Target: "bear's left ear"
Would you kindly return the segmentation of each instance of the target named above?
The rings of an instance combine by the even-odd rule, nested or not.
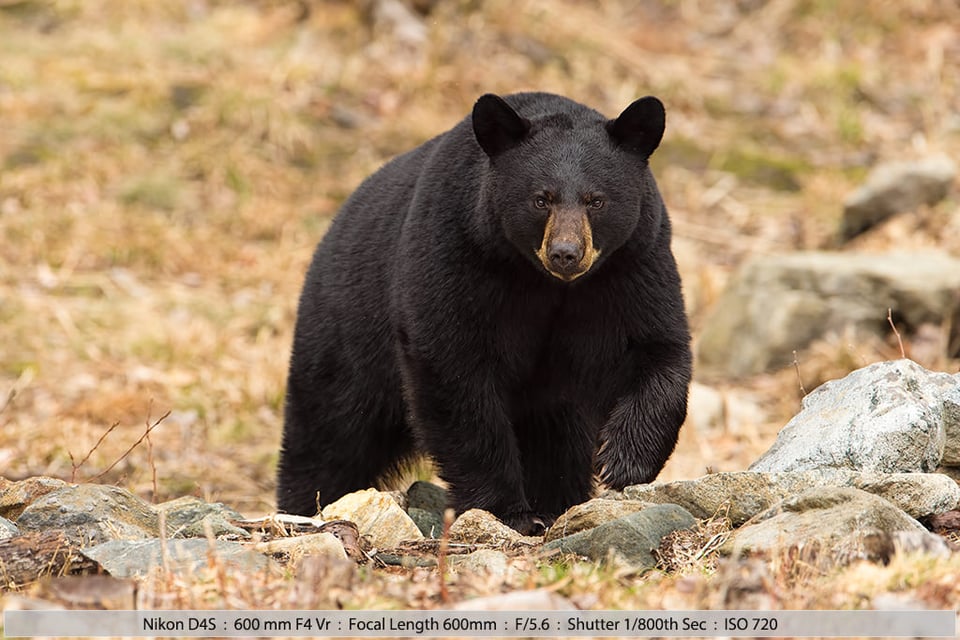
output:
[[[642,156],[646,161],[661,142],[665,126],[665,110],[661,101],[652,95],[636,100],[623,111],[615,120],[611,120],[606,123],[606,129],[617,145],[627,151]]]
[[[530,122],[519,115],[505,100],[494,94],[485,94],[478,99],[473,109],[472,122],[475,136],[480,146],[488,156],[492,157],[520,143],[529,131],[530,127]]]

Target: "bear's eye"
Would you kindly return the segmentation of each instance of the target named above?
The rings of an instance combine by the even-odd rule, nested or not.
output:
[[[605,200],[601,197],[596,197],[591,199],[588,205],[590,209],[596,209],[594,210],[602,209],[605,205]]]
[[[547,209],[549,205],[548,199],[545,196],[541,195],[535,197],[534,202],[534,206],[538,209]]]

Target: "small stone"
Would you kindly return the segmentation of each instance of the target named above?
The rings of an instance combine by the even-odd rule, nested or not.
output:
[[[322,517],[326,520],[346,520],[355,523],[361,536],[366,537],[372,546],[379,549],[394,548],[404,541],[422,539],[423,535],[413,521],[391,496],[373,489],[368,489],[346,495],[322,509]]]
[[[450,539],[457,542],[473,544],[503,545],[525,540],[521,534],[503,523],[489,512],[478,509],[471,509],[460,515],[453,523],[450,528]]]

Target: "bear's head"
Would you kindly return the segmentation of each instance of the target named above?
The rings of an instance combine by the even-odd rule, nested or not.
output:
[[[571,102],[529,100],[537,114],[525,117],[523,108],[515,109],[506,99],[489,93],[477,100],[471,116],[475,138],[490,160],[482,195],[510,243],[546,273],[568,283],[593,270],[638,232],[654,239],[659,231],[662,207],[647,161],[662,139],[665,123],[664,105],[655,97],[645,97],[634,102],[615,119],[607,120],[598,113]],[[544,108],[545,104],[562,107],[552,113]]]

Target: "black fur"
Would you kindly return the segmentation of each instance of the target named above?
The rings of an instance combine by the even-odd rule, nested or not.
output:
[[[393,160],[365,181],[345,204],[314,254],[300,301],[288,381],[286,417],[278,476],[278,507],[285,512],[313,514],[318,491],[323,504],[373,484],[399,460],[421,450],[437,463],[456,509],[484,508],[520,531],[530,532],[591,495],[594,471],[613,489],[654,479],[671,453],[684,417],[691,370],[690,339],[675,262],[670,250],[670,221],[646,161],[663,136],[663,106],[654,98],[639,99],[614,121],[563,97],[537,93],[481,97],[472,115],[447,132]],[[536,256],[544,237],[548,206],[584,210],[599,256],[588,271],[569,283],[550,273]]]

